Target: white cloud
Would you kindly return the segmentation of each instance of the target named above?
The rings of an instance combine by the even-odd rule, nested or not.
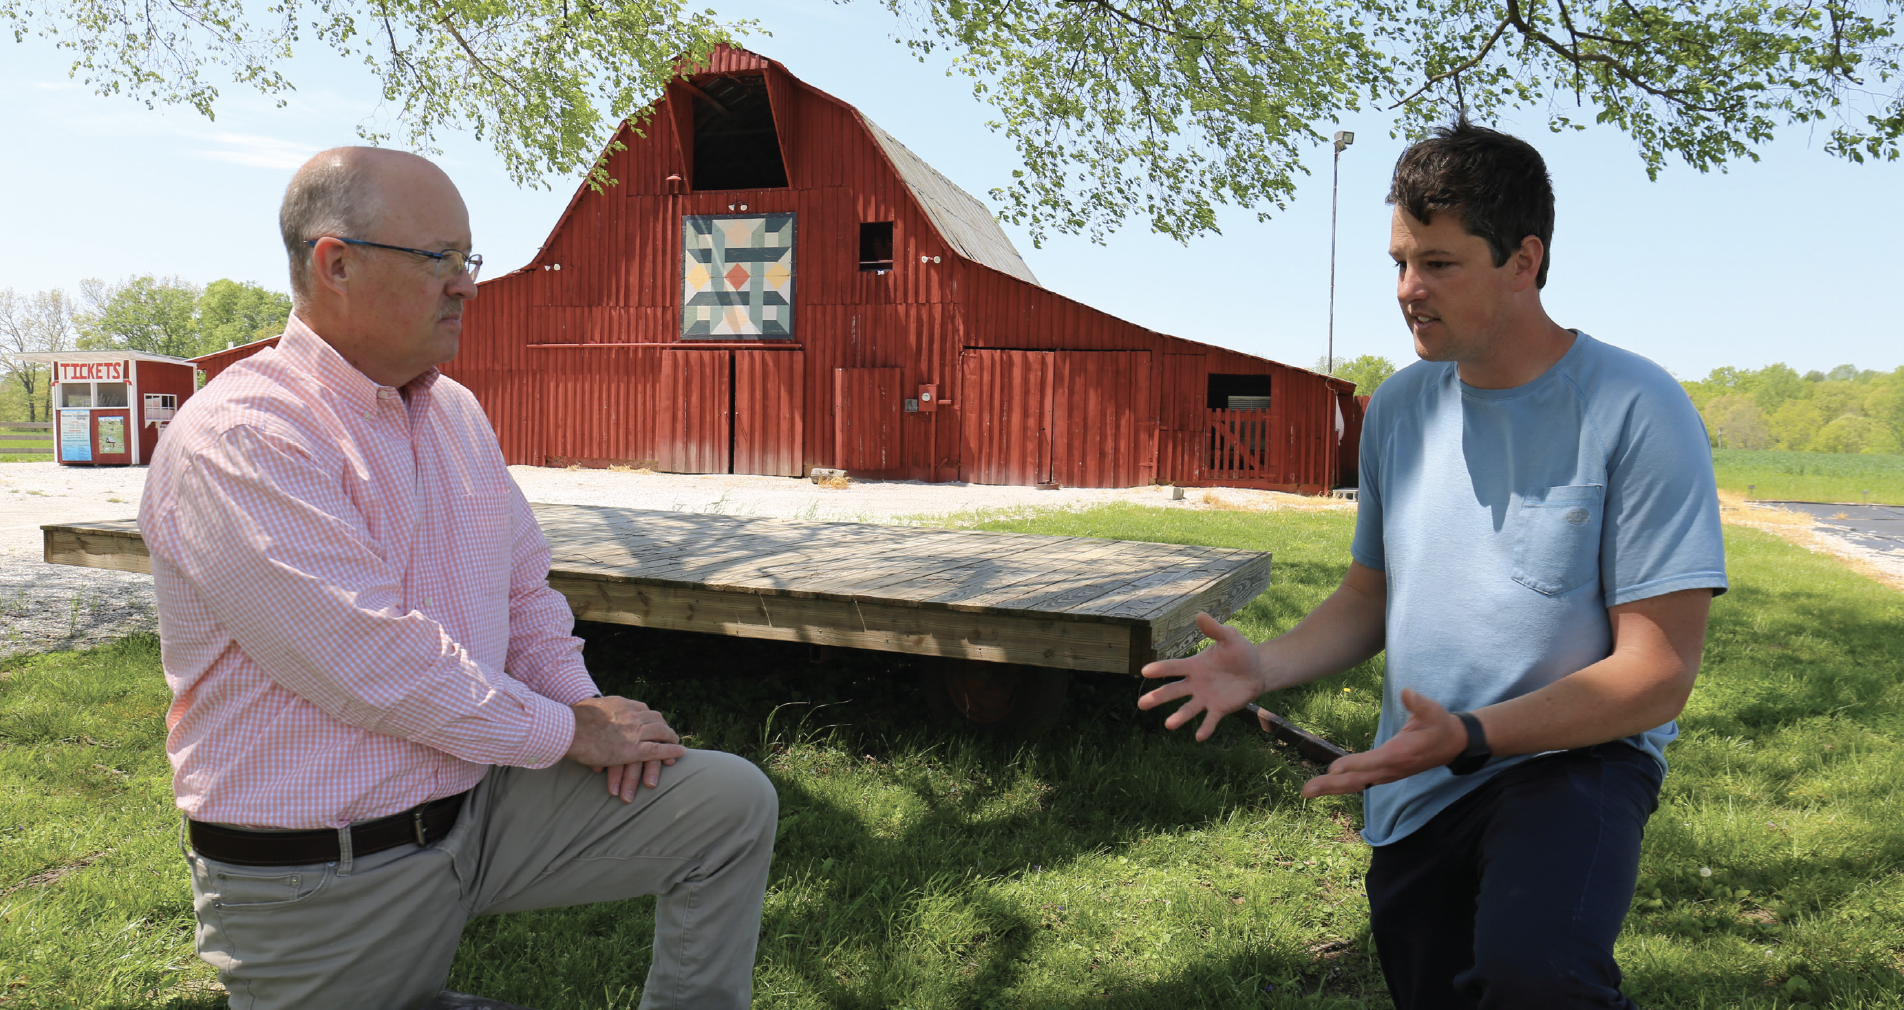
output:
[[[196,152],[200,157],[252,167],[280,170],[296,169],[318,152],[319,148],[307,144],[261,135],[223,131],[198,135],[202,139],[221,146],[215,149],[202,149]]]

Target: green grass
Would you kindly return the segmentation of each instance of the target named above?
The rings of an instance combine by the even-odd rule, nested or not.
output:
[[[1763,450],[1722,449],[1712,454],[1720,488],[1755,499],[1857,503],[1866,500],[1861,493],[1869,491],[1869,501],[1904,505],[1904,455],[1870,455]]]
[[[734,750],[762,763],[780,790],[783,813],[756,980],[759,1007],[1388,1007],[1367,935],[1356,800],[1299,800],[1300,775],[1234,719],[1201,746],[1132,708],[1137,685],[1126,677],[1080,676],[1067,720],[1033,745],[973,738],[924,716],[914,685],[921,671],[906,658],[593,627],[588,656],[604,686],[650,700],[699,745]],[[1783,1009],[1799,1005],[1904,1010],[1903,878],[1904,686],[1904,597],[1755,530],[1728,530],[1734,590],[1716,602],[1706,663],[1646,845],[1638,900],[1619,947],[1631,993],[1650,1007]],[[212,975],[191,956],[189,892],[176,846],[159,726],[166,698],[151,641],[11,661],[0,694],[0,888],[90,856],[90,864],[0,898],[0,959],[14,1005],[213,1008],[223,999],[189,989]],[[634,1005],[648,961],[650,900],[482,919],[467,930],[451,984],[544,1010]],[[1332,514],[1184,512],[1120,506],[986,522],[998,528],[1274,549],[1277,583],[1237,619],[1252,636],[1286,627],[1331,589],[1344,568],[1351,518]],[[1359,747],[1374,728],[1380,661],[1275,700],[1300,720]]]

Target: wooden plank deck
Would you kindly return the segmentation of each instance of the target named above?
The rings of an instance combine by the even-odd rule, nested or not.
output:
[[[1200,639],[1193,617],[1201,609],[1224,621],[1270,584],[1271,555],[1253,551],[1071,537],[786,520],[569,505],[534,505],[537,518],[553,550],[550,584],[565,595],[579,619],[670,629],[1104,672],[1136,672],[1146,661],[1186,654]],[[45,559],[50,563],[149,573],[149,558],[135,520],[44,525]]]

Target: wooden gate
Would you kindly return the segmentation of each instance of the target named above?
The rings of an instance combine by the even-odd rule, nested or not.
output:
[[[1054,352],[980,349],[967,349],[961,355],[959,402],[961,417],[960,480],[976,484],[1031,485],[1051,480]]]

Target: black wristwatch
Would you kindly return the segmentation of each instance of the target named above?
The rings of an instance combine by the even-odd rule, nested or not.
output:
[[[1452,775],[1468,775],[1482,768],[1493,757],[1480,721],[1473,713],[1466,711],[1451,712],[1465,725],[1468,738],[1467,748],[1446,765]]]

